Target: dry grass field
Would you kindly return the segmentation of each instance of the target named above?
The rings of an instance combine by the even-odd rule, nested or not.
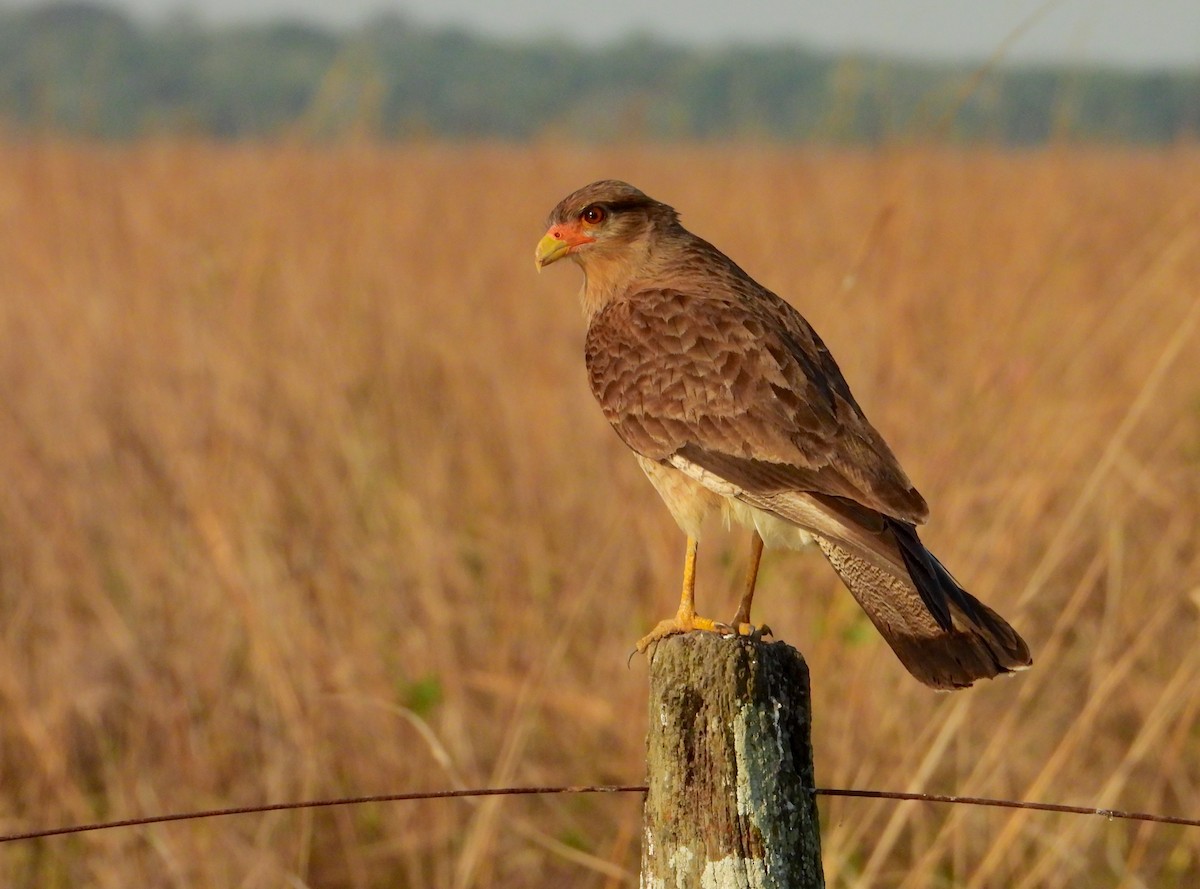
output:
[[[0,154],[0,831],[291,799],[507,784],[638,783],[642,778],[646,665],[625,660],[635,638],[676,606],[683,538],[594,404],[583,377],[577,271],[563,263],[536,276],[531,258],[547,210],[569,190],[600,176],[623,177],[680,208],[687,223],[800,308],[827,340],[866,411],[933,506],[925,539],[963,583],[1020,627],[1035,652],[1033,671],[952,695],[933,694],[906,675],[818,553],[767,553],[755,616],[805,653],[813,673],[817,780],[823,785],[1009,797],[1200,816],[1200,148],[1139,152],[1062,147],[1028,154],[911,148],[865,153],[735,147],[444,146],[222,146],[173,142],[114,147],[6,141]],[[641,800],[632,795],[400,803],[243,816],[0,845],[0,885],[8,887],[619,887],[636,885]],[[1081,817],[849,799],[820,801],[830,887],[1184,887],[1200,883],[1200,830]],[[700,608],[731,613],[746,554],[745,535],[716,530],[701,551]]]

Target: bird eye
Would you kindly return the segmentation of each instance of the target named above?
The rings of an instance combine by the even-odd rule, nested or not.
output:
[[[583,210],[580,216],[581,220],[590,225],[597,225],[604,221],[607,215],[605,210],[599,205],[591,205]]]

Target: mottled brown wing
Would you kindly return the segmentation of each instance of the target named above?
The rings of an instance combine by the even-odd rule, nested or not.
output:
[[[591,387],[609,421],[631,449],[653,460],[667,460],[678,454],[745,492],[806,491],[846,498],[893,517],[915,523],[924,522],[928,509],[886,444],[864,417],[831,355],[805,320],[784,301],[764,290],[748,294],[701,295],[666,289],[632,293],[609,303],[591,320],[584,349]]]

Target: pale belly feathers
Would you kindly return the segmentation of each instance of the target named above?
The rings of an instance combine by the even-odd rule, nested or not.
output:
[[[704,479],[699,480],[679,469],[636,455],[638,462],[684,533],[699,541],[705,520],[718,514],[727,528],[734,524],[757,531],[768,548],[785,548],[798,549],[813,543],[813,536],[801,527],[736,499],[734,487],[718,477],[692,467],[690,471]]]

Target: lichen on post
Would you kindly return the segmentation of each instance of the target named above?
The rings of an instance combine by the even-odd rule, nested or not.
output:
[[[810,735],[809,671],[799,652],[785,644],[696,632],[664,639],[650,657],[650,722],[647,741],[648,792],[645,803],[641,887],[648,889],[806,889],[823,886]]]

